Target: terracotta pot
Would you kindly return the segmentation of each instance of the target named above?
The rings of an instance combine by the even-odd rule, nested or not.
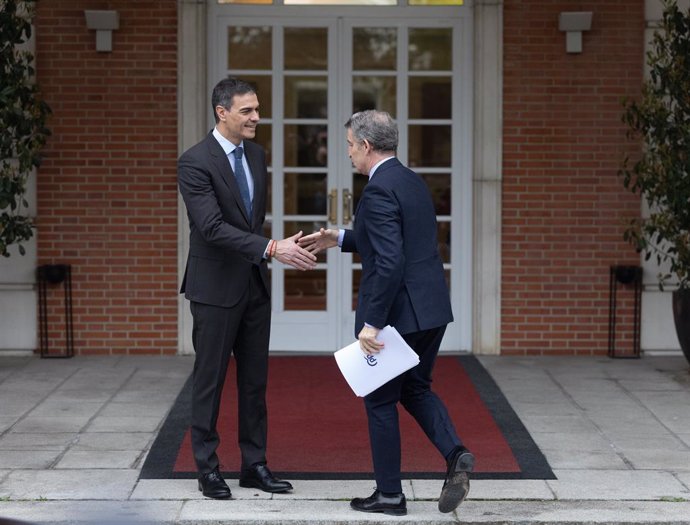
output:
[[[690,364],[690,289],[680,289],[673,292],[673,311],[676,330],[682,351]]]

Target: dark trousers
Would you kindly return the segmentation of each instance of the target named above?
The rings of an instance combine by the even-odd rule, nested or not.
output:
[[[207,473],[220,466],[216,450],[220,441],[217,425],[222,391],[231,354],[235,356],[237,372],[238,439],[243,469],[266,461],[267,415],[265,396],[268,371],[268,353],[271,313],[270,300],[257,270],[252,275],[252,280],[244,296],[236,306],[227,308],[192,302],[193,328],[192,338],[196,356],[193,371],[191,443],[197,467],[200,473]]]
[[[368,419],[370,441],[377,489],[383,492],[402,493],[401,476],[401,447],[397,403],[401,403],[417,422],[430,440],[445,459],[461,443],[444,404],[436,394],[431,391],[431,377],[433,368],[446,327],[442,326],[434,329],[402,335],[406,342],[420,356],[420,363],[409,371],[395,378],[368,395],[364,398]]]

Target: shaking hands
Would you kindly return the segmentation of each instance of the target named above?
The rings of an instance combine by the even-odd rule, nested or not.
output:
[[[300,231],[296,234],[283,240],[276,241],[276,249],[273,258],[284,264],[291,266],[296,269],[304,271],[316,268],[316,256],[312,253],[298,244],[304,232]]]
[[[273,258],[284,264],[303,271],[316,268],[316,254],[326,249],[337,246],[338,242],[338,230],[327,229],[321,228],[320,231],[304,236],[302,231],[292,236],[282,240],[277,241],[276,248]]]
[[[321,228],[320,231],[299,238],[298,242],[300,246],[312,254],[316,254],[326,249],[337,246],[338,242],[338,230]]]

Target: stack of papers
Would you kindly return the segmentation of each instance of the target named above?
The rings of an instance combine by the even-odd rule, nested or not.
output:
[[[403,339],[394,327],[386,326],[379,333],[376,339],[384,343],[384,347],[378,354],[366,355],[361,351],[359,340],[335,352],[334,356],[341,372],[349,385],[357,396],[361,397],[365,396],[397,376],[417,365],[419,361],[419,357]]]

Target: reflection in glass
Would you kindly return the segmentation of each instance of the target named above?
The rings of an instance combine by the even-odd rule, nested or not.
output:
[[[375,109],[381,111],[388,111],[395,119],[396,113],[396,77],[372,76],[361,76],[355,75],[352,80],[353,82],[353,112],[362,111],[368,109]]]
[[[284,273],[284,283],[285,287],[284,300],[284,309],[288,311],[298,311],[313,310],[325,311],[327,303],[326,282],[326,270],[312,270],[308,272],[304,272],[298,270],[286,269]]]
[[[423,77],[415,76],[409,78],[409,119],[451,119],[451,77]]]
[[[285,103],[284,116],[287,118],[327,118],[327,93],[328,85],[326,76],[309,77],[295,76],[285,76]]]
[[[327,160],[326,152],[327,142],[327,125],[285,125],[284,141],[285,159],[284,165],[290,167],[319,167],[326,166]]]
[[[451,211],[451,174],[424,173],[419,175],[423,178],[427,185],[431,194],[435,209],[436,215],[450,215]]]
[[[228,29],[228,69],[266,69],[270,70],[272,66],[272,32],[271,28],[267,26],[257,27],[235,26],[230,26]]]
[[[266,159],[267,165],[269,168],[272,164],[272,141],[271,143],[272,130],[270,124],[263,125],[260,123],[256,129],[256,133],[255,137],[253,141],[262,146],[266,152]]]
[[[451,163],[451,125],[410,125],[408,128],[408,135],[409,139],[408,148],[408,157],[410,167],[450,167]]]
[[[437,225],[437,235],[438,247],[441,258],[444,263],[450,263],[450,255],[451,233],[451,226],[450,222],[444,221],[439,221]]]
[[[409,56],[409,69],[412,71],[427,71],[431,70],[440,71],[450,71],[452,67],[452,28],[409,28],[409,44],[408,48]]]
[[[353,70],[396,70],[397,42],[397,28],[353,28]]]
[[[295,173],[285,173],[284,178],[284,213],[291,215],[327,215],[327,175],[324,173],[309,173],[305,174]]]
[[[285,69],[290,70],[327,70],[327,51],[328,47],[327,36],[327,28],[303,27],[286,27],[284,30],[284,57]]]
[[[257,97],[260,105],[259,109],[260,117],[263,118],[271,118],[272,98],[271,79],[271,75],[246,75],[242,74],[241,78],[246,81],[254,87],[257,93]]]

